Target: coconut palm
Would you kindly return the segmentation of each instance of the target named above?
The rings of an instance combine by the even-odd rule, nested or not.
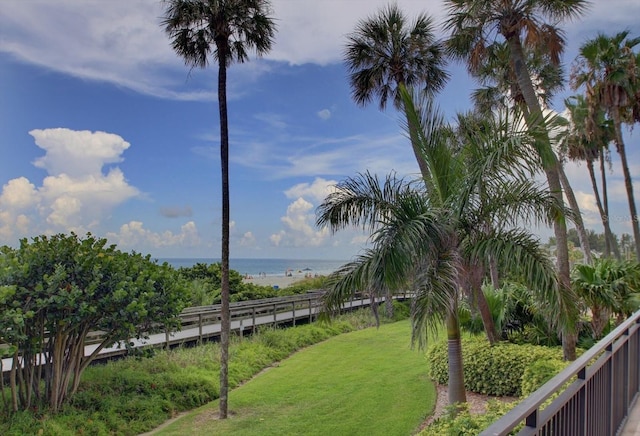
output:
[[[419,14],[412,23],[395,3],[381,9],[375,16],[359,21],[354,32],[348,35],[344,58],[348,70],[353,99],[359,106],[364,106],[377,99],[381,110],[385,109],[390,98],[397,109],[401,108],[402,101],[399,94],[400,84],[410,88],[421,88],[426,94],[434,94],[442,90],[448,78],[448,74],[445,69],[446,63],[442,44],[435,38],[433,19],[425,14]],[[426,168],[420,155],[414,150],[421,171]]]
[[[478,146],[458,143],[431,103],[426,103],[417,110],[409,93],[403,91],[403,103],[409,126],[404,126],[423,155],[428,166],[426,177],[410,183],[390,174],[383,183],[368,173],[341,182],[318,208],[317,225],[329,225],[333,232],[349,226],[362,226],[372,231],[372,248],[337,271],[325,298],[327,310],[335,309],[358,289],[375,289],[384,286],[394,290],[410,288],[416,293],[412,305],[412,339],[421,346],[425,344],[426,328],[446,325],[449,357],[449,403],[466,401],[462,368],[458,306],[461,289],[468,280],[469,265],[485,263],[492,256],[506,270],[520,274],[531,287],[545,294],[544,298],[566,322],[571,303],[558,296],[554,269],[532,236],[525,231],[513,226],[515,217],[525,216],[535,219],[546,220],[548,211],[557,207],[555,201],[532,184],[531,179],[518,177],[518,172],[527,173],[519,164],[520,137],[504,141],[499,138],[487,145],[491,150],[482,155]],[[495,219],[490,231],[484,231],[481,225],[490,217]],[[512,169],[508,178],[498,176],[501,170]],[[468,153],[484,158],[470,160]],[[473,170],[467,166],[475,162]]]
[[[527,126],[539,134],[536,150],[547,179],[549,188],[559,203],[563,200],[559,169],[559,162],[553,150],[545,124],[541,105],[536,93],[532,78],[526,62],[525,47],[538,52],[546,53],[553,63],[559,63],[564,46],[564,41],[561,31],[555,24],[563,20],[579,17],[585,10],[588,2],[584,0],[506,0],[502,1],[484,0],[445,0],[448,11],[446,28],[452,32],[447,44],[451,54],[465,61],[472,74],[487,53],[486,46],[497,40],[499,34],[506,41],[509,51],[510,65],[515,75],[517,86],[526,104]],[[557,245],[557,260],[558,276],[561,287],[571,294],[569,259],[566,224],[563,218],[558,217],[553,224]],[[563,335],[563,347],[565,359],[575,360],[577,337],[574,332],[566,331]]]
[[[210,59],[216,61],[218,69],[218,101],[220,124],[220,144],[222,191],[221,304],[222,317],[221,324],[220,414],[223,419],[227,417],[228,382],[228,355],[230,326],[229,303],[229,229],[230,213],[229,190],[229,140],[226,87],[227,83],[227,69],[233,62],[242,63],[248,60],[248,51],[253,50],[258,56],[267,53],[271,48],[275,32],[275,24],[270,15],[270,4],[268,0],[165,0],[166,9],[162,24],[171,41],[174,51],[191,67],[207,68]]]
[[[587,120],[589,109],[584,96],[578,95],[565,99],[565,106],[568,110],[570,122],[569,133],[566,138],[566,152],[569,159],[576,161],[585,161],[589,173],[596,202],[603,225],[605,237],[605,249],[604,254],[607,258],[613,252],[616,258],[620,260],[620,252],[610,227],[608,210],[605,162],[605,151],[613,138],[610,123],[604,119],[604,114],[601,110],[595,118],[599,121],[592,125],[598,128],[592,129],[592,134],[587,134]],[[602,187],[604,203],[600,195],[593,162],[599,158],[602,181]]]
[[[628,164],[622,130],[623,122],[632,125],[640,120],[640,53],[635,53],[634,48],[640,44],[640,37],[630,38],[627,30],[610,37],[600,34],[582,45],[571,76],[572,89],[577,89],[583,85],[586,89],[586,94],[591,110],[590,115],[595,116],[598,108],[602,108],[614,123],[614,140],[621,162],[627,194],[635,243],[636,258],[640,260],[640,230],[631,177]],[[593,124],[587,127],[590,133],[594,129]]]

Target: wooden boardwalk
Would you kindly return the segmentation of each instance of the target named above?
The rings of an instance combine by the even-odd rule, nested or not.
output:
[[[290,296],[240,302],[230,304],[231,326],[231,331],[241,335],[252,332],[260,326],[285,324],[294,325],[298,322],[311,322],[316,318],[321,309],[321,290],[301,295]],[[133,348],[152,347],[168,347],[186,343],[194,343],[220,336],[221,327],[221,305],[213,305],[187,308],[180,315],[182,328],[178,331],[155,333],[144,339],[130,339],[129,343]],[[123,343],[117,343],[101,350],[95,360],[99,360],[127,354],[127,348]],[[359,297],[343,304],[343,310],[349,310],[367,306],[371,303],[368,297],[357,295]],[[90,337],[85,346],[85,356],[88,356],[98,348],[101,338],[100,332],[95,332]],[[2,371],[7,372],[12,368],[13,358],[2,359]],[[405,298],[403,295],[395,298]]]

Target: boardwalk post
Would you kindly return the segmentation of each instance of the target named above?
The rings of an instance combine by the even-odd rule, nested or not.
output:
[[[198,343],[201,345],[203,341],[203,320],[202,313],[200,313],[199,312],[198,317],[199,336]]]
[[[277,305],[275,302],[273,305],[273,315],[274,327],[278,326],[277,325]]]
[[[252,307],[252,330],[254,334],[256,330],[256,311],[255,307],[256,306]]]
[[[292,302],[292,310],[293,324],[292,324],[295,328],[296,322],[295,305],[296,303],[294,302],[296,301]]]

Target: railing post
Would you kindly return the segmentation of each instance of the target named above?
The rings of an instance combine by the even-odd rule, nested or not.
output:
[[[255,334],[256,326],[256,310],[254,305],[252,308],[252,325],[253,331]]]
[[[615,371],[615,361],[613,349],[613,341],[606,346],[605,351],[608,357],[609,361],[608,381],[609,383],[609,411],[608,422],[609,434],[613,434],[613,425],[615,413],[615,401],[614,397],[615,389],[614,377]]]
[[[277,326],[277,316],[276,318],[277,310],[277,306],[275,302],[273,305],[273,315],[274,327]]]
[[[200,345],[202,344],[203,340],[203,318],[202,313],[199,313],[198,316],[199,333],[199,337],[198,341]]]
[[[309,323],[312,323],[312,301],[311,297],[308,298],[309,314]]]
[[[293,320],[293,324],[291,324],[295,327],[296,320],[295,307],[295,302],[296,301],[292,302],[292,310]]]

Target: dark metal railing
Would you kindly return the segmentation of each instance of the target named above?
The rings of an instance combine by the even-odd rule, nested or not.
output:
[[[480,435],[509,435],[522,425],[517,435],[607,436],[616,435],[626,422],[629,411],[635,402],[639,391],[640,311],[638,311],[575,361],[484,431]]]

